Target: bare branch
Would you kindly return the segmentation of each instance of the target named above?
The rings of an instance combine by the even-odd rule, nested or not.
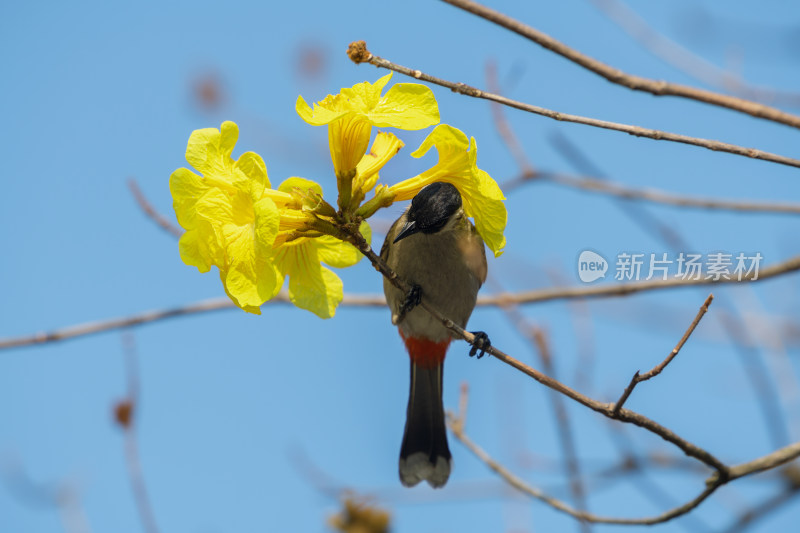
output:
[[[651,370],[643,374],[636,372],[620,398],[615,405],[613,409],[613,413],[618,413],[638,383],[648,380],[661,373],[668,364],[674,359],[693,332],[707,311],[713,299],[713,294],[709,294],[692,322],[676,346],[664,360]]]
[[[578,176],[557,172],[543,171],[523,172],[520,176],[503,184],[502,189],[507,193],[529,182],[543,181],[587,191],[609,195],[632,200],[638,200],[680,207],[719,210],[727,210],[748,213],[800,214],[800,203],[762,202],[708,198],[678,195],[669,192],[653,189],[637,189],[628,187],[624,185],[590,177]]]
[[[774,468],[794,459],[800,456],[800,442],[795,442],[776,451],[751,461],[730,467],[729,472],[729,480],[733,480],[742,477]]]
[[[0,338],[0,350],[66,340],[88,335],[96,334],[182,316],[210,312],[233,309],[238,309],[229,298],[224,297],[205,300],[186,305],[173,308],[148,311],[129,316],[89,322],[46,332],[44,331],[33,334],[18,337]],[[356,295],[344,295],[341,305],[361,307],[381,307],[386,306],[384,295]],[[274,303],[279,304],[290,303],[288,292],[282,291],[266,304]]]
[[[144,213],[161,228],[175,237],[180,238],[184,232],[182,229],[176,227],[165,217],[156,211],[148,201],[138,186],[137,181],[133,178],[128,179],[128,185],[137,203]]]
[[[494,23],[522,36],[594,73],[599,75],[611,82],[633,90],[645,92],[658,96],[676,96],[725,108],[796,128],[800,128],[800,117],[770,106],[744,99],[684,85],[655,80],[629,74],[586,55],[529,26],[496,11],[469,0],[443,0],[447,3]]]
[[[702,147],[714,151],[719,151],[800,168],[800,160],[760,150],[718,141],[668,132],[559,112],[510,99],[493,93],[486,92],[465,84],[448,81],[392,62],[368,52],[364,41],[358,41],[350,44],[349,56],[355,62],[367,62],[380,68],[386,68],[417,79],[449,88],[454,92],[495,102],[524,111],[561,121],[580,124],[627,133],[634,136],[680,143]]]
[[[794,106],[800,105],[800,94],[771,88],[751,85],[744,81],[736,73],[723,69],[692,52],[671,39],[658,32],[639,15],[622,2],[615,0],[590,0],[595,6],[634,40],[654,55],[672,66],[706,84],[717,87],[741,97],[765,103],[783,103]]]
[[[759,272],[757,280],[744,275],[742,282],[735,280],[688,279],[656,280],[618,284],[606,286],[591,286],[561,287],[511,293],[502,293],[479,297],[477,305],[484,306],[502,306],[510,303],[527,304],[547,301],[626,296],[635,293],[662,289],[733,283],[741,283],[747,281],[761,281],[800,270],[800,256],[764,268]],[[0,338],[0,350],[60,341],[148,323],[181,316],[237,308],[228,298],[214,298],[174,308],[148,311],[130,316],[85,323],[54,330],[16,337]],[[359,307],[385,307],[385,298],[381,295],[357,294],[345,294],[340,305]],[[264,305],[289,303],[288,293],[282,292]]]
[[[742,275],[742,281],[721,278],[720,280],[704,279],[685,279],[677,278],[665,280],[658,280],[642,281],[609,285],[564,287],[499,294],[479,298],[478,305],[499,305],[503,302],[524,303],[530,303],[557,300],[566,300],[580,298],[617,297],[640,292],[682,287],[695,287],[720,284],[742,283],[744,281],[762,281],[795,271],[800,270],[800,255],[759,270],[757,280],[751,275]]]

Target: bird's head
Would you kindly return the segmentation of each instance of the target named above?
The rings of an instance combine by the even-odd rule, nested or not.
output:
[[[456,187],[449,183],[443,182],[434,182],[421,189],[413,199],[406,215],[406,222],[397,235],[394,242],[398,241],[416,233],[431,234],[439,232],[448,227],[450,222],[463,215],[461,195]]]

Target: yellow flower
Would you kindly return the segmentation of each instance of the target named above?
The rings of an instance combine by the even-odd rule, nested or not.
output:
[[[474,138],[467,139],[466,134],[451,126],[443,124],[436,127],[411,156],[418,158],[424,156],[431,147],[436,147],[439,157],[437,164],[429,170],[377,193],[394,196],[393,201],[407,200],[414,197],[420,189],[433,182],[440,181],[448,182],[457,187],[462,197],[464,210],[467,215],[474,218],[476,228],[487,245],[497,256],[501,255],[506,242],[504,231],[507,221],[507,213],[504,203],[505,197],[496,182],[484,171],[477,167],[477,148]]]
[[[344,268],[356,264],[363,255],[353,246],[329,235],[314,237],[301,237],[285,240],[297,225],[293,222],[302,219],[303,215],[297,210],[289,210],[282,212],[281,223],[281,233],[276,240],[281,244],[277,247],[274,260],[281,274],[289,277],[289,298],[295,306],[308,310],[323,318],[330,318],[334,316],[336,308],[343,298],[343,284],[337,275],[321,263],[337,268]],[[296,188],[322,196],[322,189],[317,183],[297,177],[292,177],[283,182],[277,190],[289,193]],[[369,243],[371,234],[369,226],[364,222],[359,229]]]
[[[181,238],[179,246],[181,257],[186,264],[197,267],[200,272],[208,272],[212,266],[218,266],[225,291],[236,305],[248,312],[260,314],[259,306],[279,292],[283,278],[273,262],[273,244],[278,233],[280,216],[275,200],[285,206],[293,201],[289,195],[268,193],[270,184],[263,158],[252,152],[244,153],[235,161],[230,157],[238,137],[238,126],[232,122],[224,122],[219,130],[212,128],[197,130],[192,133],[187,146],[186,159],[201,175],[196,174],[187,168],[181,168],[172,173],[170,182],[173,204],[180,225],[187,230]]]
[[[314,104],[312,109],[301,96],[297,97],[296,110],[300,117],[311,125],[328,125],[329,146],[340,195],[340,207],[351,206],[351,184],[359,179],[356,174],[357,168],[369,145],[372,126],[416,130],[425,128],[439,122],[439,111],[434,95],[428,87],[418,84],[404,83],[393,85],[383,97],[381,93],[393,74],[389,73],[372,84],[368,82],[359,83],[350,88],[343,88],[337,95],[329,95],[323,100]],[[394,155],[397,149],[382,162],[384,163]],[[369,181],[368,177],[361,177],[361,183]],[[358,193],[354,192],[352,196],[358,200]]]

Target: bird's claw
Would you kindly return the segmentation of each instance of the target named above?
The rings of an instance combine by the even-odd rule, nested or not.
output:
[[[470,348],[469,356],[472,357],[476,355],[479,360],[486,352],[491,346],[491,342],[488,336],[485,332],[481,331],[470,332],[473,334],[474,338],[471,349]]]
[[[407,293],[404,301],[400,309],[400,314],[404,315],[413,310],[416,306],[420,304],[422,295],[422,291],[419,285],[413,284]]]
[[[422,291],[419,285],[413,284],[407,293],[404,301],[398,310],[397,314],[393,316],[392,322],[396,325],[403,321],[406,315],[413,309],[421,303]]]

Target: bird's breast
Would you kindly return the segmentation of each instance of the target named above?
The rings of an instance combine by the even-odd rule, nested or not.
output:
[[[486,262],[483,242],[477,234],[469,229],[446,231],[431,234],[417,233],[402,240],[389,247],[386,259],[388,265],[404,280],[421,287],[423,299],[459,326],[465,327],[475,305],[478,291],[486,275]],[[421,307],[410,311],[398,326],[404,335],[424,338],[439,342],[451,337],[450,332]],[[384,279],[384,291],[393,314],[397,313],[406,298],[403,293]]]

